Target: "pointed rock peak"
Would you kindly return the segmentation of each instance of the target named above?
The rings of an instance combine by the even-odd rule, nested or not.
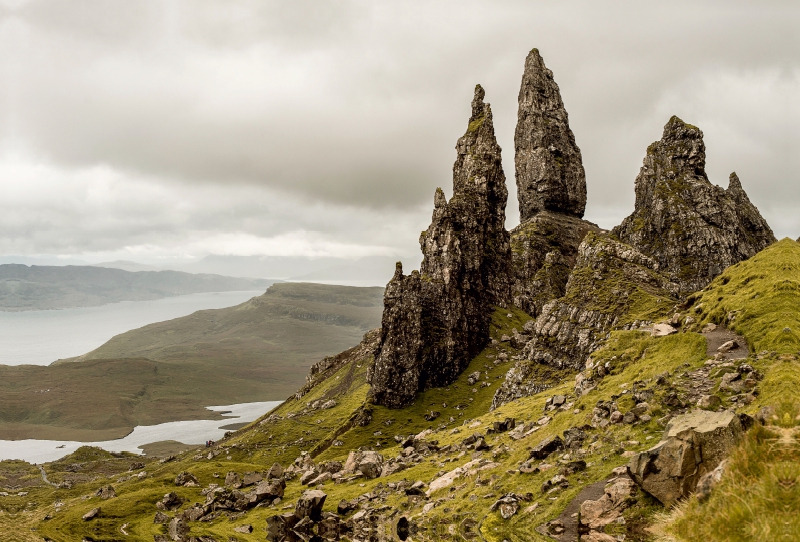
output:
[[[447,203],[445,195],[443,191],[440,187],[437,187],[434,198],[434,208],[438,208],[446,206]]]
[[[400,266],[386,288],[380,343],[368,378],[372,400],[377,404],[397,408],[410,404],[418,391],[451,384],[488,342],[494,305],[505,305],[511,300],[509,235],[504,226],[507,194],[499,147],[496,142],[489,105],[484,103],[485,91],[478,85],[475,90],[468,130],[458,141],[456,161],[453,166],[453,188],[451,200],[447,201],[441,187],[436,190],[431,225],[419,235],[423,258],[419,271],[404,277]]]
[[[664,140],[682,138],[686,138],[703,139],[703,132],[696,126],[686,123],[674,114],[669,120],[665,126],[662,138]]]
[[[484,103],[485,91],[481,85],[477,84],[475,87],[473,100],[471,105],[472,109],[472,113],[470,119],[470,123],[476,120],[485,115],[485,104]]]
[[[726,192],[733,194],[744,194],[746,198],[746,193],[745,193],[738,176],[735,172],[732,172],[729,177],[729,184]]]
[[[697,127],[687,123],[676,116],[672,116],[665,126],[661,140],[650,145],[647,152],[648,157],[652,157],[652,165],[655,169],[656,175],[664,175],[669,179],[683,179],[689,177],[702,178],[708,182],[705,170],[705,146],[703,140],[703,132]]]
[[[636,200],[634,213],[613,230],[620,240],[633,246],[658,262],[659,270],[666,273],[679,287],[682,293],[700,290],[727,267],[752,256],[773,242],[774,235],[766,222],[749,200],[735,173],[731,174],[728,190],[710,184],[705,172],[705,149],[702,130],[673,116],[665,126],[662,139],[650,145],[635,183]]]
[[[546,66],[538,50],[533,48],[526,59],[518,101],[518,121],[515,133],[515,154],[516,176],[521,221],[525,222],[541,211],[547,210],[572,216],[583,217],[586,203],[586,183],[581,154],[568,123],[568,116],[552,73]]]

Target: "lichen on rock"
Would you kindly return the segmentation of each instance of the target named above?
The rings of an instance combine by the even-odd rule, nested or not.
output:
[[[525,397],[542,391],[542,385],[534,377],[536,363],[558,368],[581,369],[588,355],[598,347],[611,329],[634,325],[661,311],[669,310],[677,299],[674,295],[678,287],[656,272],[657,265],[655,261],[632,247],[616,240],[608,234],[590,232],[580,245],[577,262],[569,277],[564,296],[547,303],[531,328],[532,338],[523,349],[522,358],[507,374],[504,382],[493,397],[492,409],[519,397]]]

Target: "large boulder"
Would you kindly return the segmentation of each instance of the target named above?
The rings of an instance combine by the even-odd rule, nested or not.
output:
[[[265,480],[261,481],[251,492],[247,494],[249,504],[254,505],[266,500],[267,501],[271,501],[277,498],[283,498],[286,484],[282,478],[276,478],[278,479]]]
[[[271,516],[267,520],[267,538],[271,541],[279,541],[287,538],[292,539],[292,530],[299,520],[299,518],[293,513],[290,512]]]
[[[319,521],[322,516],[322,509],[327,496],[325,493],[319,490],[306,490],[298,500],[296,506],[294,514],[298,519],[308,518],[313,521]]]
[[[629,475],[641,488],[667,506],[671,505],[694,492],[699,481],[705,474],[713,472],[727,456],[743,432],[743,427],[739,417],[735,413],[728,411],[715,412],[702,410],[698,410],[674,418],[668,425],[663,438],[656,446],[631,458],[628,467]]]
[[[385,292],[380,344],[368,376],[372,400],[377,404],[396,409],[410,404],[420,390],[451,384],[488,342],[492,313],[496,305],[504,306],[511,301],[509,233],[504,229],[507,192],[501,160],[501,150],[496,140],[490,105],[483,102],[484,90],[478,85],[475,90],[467,132],[457,142],[457,158],[453,168],[453,194],[449,202],[440,188],[436,190],[431,225],[421,234],[420,243],[424,258],[419,270],[405,276],[400,263]]]
[[[772,230],[748,198],[736,174],[731,173],[727,190],[711,184],[705,172],[705,149],[702,131],[673,115],[664,128],[662,139],[650,145],[635,183],[635,211],[613,230],[620,240],[633,246],[657,261],[659,269],[680,285],[681,292],[688,293],[702,289],[727,267],[752,256],[776,241]]]

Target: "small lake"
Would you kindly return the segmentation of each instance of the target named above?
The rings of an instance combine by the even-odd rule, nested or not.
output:
[[[225,308],[237,305],[262,294],[265,290],[190,294],[149,301],[128,301],[93,307],[71,309],[16,312],[0,312],[0,365],[20,365],[24,364],[47,365],[59,359],[79,356],[97,348],[118,334],[153,323],[188,315],[200,310]]]
[[[203,444],[208,440],[219,440],[227,430],[221,427],[232,424],[252,422],[282,403],[281,401],[259,402],[206,407],[210,410],[223,413],[224,419],[212,420],[198,420],[169,422],[151,426],[138,426],[128,435],[122,439],[100,442],[86,442],[39,440],[0,441],[0,460],[20,459],[34,464],[54,461],[73,452],[81,446],[89,445],[100,447],[108,451],[142,453],[141,446],[152,443],[170,440],[181,442],[185,444]]]

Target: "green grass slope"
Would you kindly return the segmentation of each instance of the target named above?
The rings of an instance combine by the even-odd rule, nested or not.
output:
[[[747,361],[763,375],[749,405],[716,388],[721,375],[713,371],[708,378],[725,406],[753,413],[767,404],[776,407],[772,425],[751,431],[734,454],[722,482],[705,503],[692,498],[671,512],[640,491],[624,512],[625,522],[610,525],[605,532],[632,540],[783,540],[784,533],[797,533],[797,477],[797,357],[800,347],[780,334],[791,335],[798,318],[800,299],[793,286],[800,275],[800,245],[787,239],[730,269],[681,308],[683,316],[692,315],[696,323],[671,336],[653,337],[644,331],[613,331],[591,359],[609,370],[586,395],[575,396],[575,373],[540,366],[536,377],[545,391],[489,411],[493,393],[517,352],[501,338],[531,318],[515,308],[495,311],[491,333],[494,340],[450,387],[422,392],[413,405],[395,411],[368,404],[366,379],[376,338],[369,334],[361,345],[342,355],[338,363],[268,415],[217,444],[215,456],[204,448],[188,452],[167,463],[150,462],[143,477],[111,472],[91,478],[70,490],[41,486],[31,490],[27,499],[41,504],[28,508],[26,521],[41,535],[58,542],[89,536],[96,540],[117,540],[123,525],[130,540],[151,540],[166,529],[153,523],[156,502],[168,491],[176,491],[191,503],[205,501],[201,491],[210,484],[222,484],[227,472],[263,471],[276,461],[286,467],[305,451],[317,461],[344,460],[353,448],[373,448],[389,459],[402,453],[394,436],[426,432],[425,439],[440,449],[396,474],[372,480],[361,478],[321,486],[328,496],[324,509],[335,512],[338,501],[362,496],[385,514],[377,527],[387,540],[395,540],[394,528],[399,516],[407,517],[421,529],[413,540],[475,540],[520,542],[551,539],[539,532],[544,524],[558,517],[585,486],[606,480],[614,468],[627,464],[630,456],[659,442],[667,417],[691,409],[696,376],[709,369],[706,338],[697,331],[708,321],[730,325],[755,348]],[[291,509],[305,487],[296,478],[288,482],[283,502],[190,524],[192,536],[207,535],[219,540],[264,540],[266,518]],[[597,402],[613,401],[623,414],[634,406],[633,392],[650,392],[648,422],[589,427]],[[560,452],[535,464],[539,470],[524,472],[519,469],[535,445],[576,425],[586,430],[587,439],[579,450]],[[487,460],[486,469],[462,475],[451,485],[420,499],[390,489],[395,482],[430,481],[475,459]],[[537,430],[517,441],[508,433],[490,433],[491,424],[509,417]],[[498,498],[509,492],[524,496],[519,512],[506,520],[490,508]],[[77,476],[62,463],[46,466],[49,477],[57,481]],[[201,487],[175,487],[173,480],[184,469],[198,477]],[[480,452],[460,443],[475,432],[484,435],[489,448]],[[105,501],[93,496],[94,490],[112,482],[119,497]],[[543,489],[544,483],[564,471],[569,486],[554,490]],[[557,394],[566,396],[567,406],[548,411],[547,399]],[[79,518],[96,505],[103,507],[99,520],[84,522]],[[569,473],[563,468],[577,457],[586,462],[586,470]],[[337,404],[331,409],[314,409],[316,401],[333,399]],[[233,528],[246,523],[256,528],[252,534],[237,533]],[[471,384],[468,377],[478,370],[481,378]],[[434,410],[441,414],[430,422],[425,416]],[[666,308],[662,318],[671,317],[672,307]],[[87,470],[100,469],[87,460]]]
[[[790,239],[784,239],[750,259],[729,268],[706,289],[689,300],[701,326],[705,322],[724,323],[746,337],[756,355],[752,364],[765,374],[758,400],[748,407],[752,414],[764,406],[772,409],[771,424],[752,432],[732,457],[730,465],[720,485],[705,503],[692,498],[664,521],[663,532],[679,540],[749,541],[754,540],[795,540],[800,531],[800,404],[800,244]]]

